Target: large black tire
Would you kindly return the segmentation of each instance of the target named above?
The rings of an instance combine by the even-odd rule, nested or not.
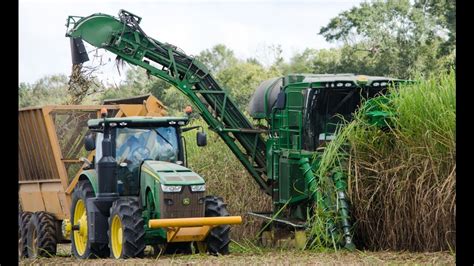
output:
[[[19,258],[23,258],[28,257],[27,240],[27,239],[29,224],[32,214],[31,212],[20,212],[19,215],[19,241],[18,246]]]
[[[145,232],[144,221],[142,217],[142,209],[140,208],[138,200],[134,198],[122,198],[115,201],[110,209],[109,226],[108,232],[110,253],[112,258],[122,259],[131,258],[141,258],[144,256],[145,244]],[[112,235],[112,228],[113,220],[117,216],[120,222],[122,233],[121,246],[121,250],[120,254],[114,254]]]
[[[40,211],[33,214],[28,225],[27,240],[27,248],[28,258],[47,257],[51,257],[56,255],[57,242],[56,235],[57,237],[56,230],[55,220],[52,215],[46,212]]]
[[[230,225],[221,225],[213,228],[205,240],[208,252],[213,255],[225,255],[229,254],[230,232]],[[211,196],[206,196],[205,201],[205,217],[213,217],[230,216],[226,208],[227,204],[226,205],[221,197]]]
[[[95,258],[99,257],[101,258],[110,256],[109,255],[108,245],[98,244],[94,244],[90,245],[87,243],[85,250],[83,254],[79,254],[77,250],[75,241],[74,237],[74,230],[71,233],[71,251],[76,258],[82,259]],[[82,200],[85,205],[88,199],[95,196],[92,186],[88,180],[80,180],[77,184],[72,195],[71,214],[71,223],[75,222],[74,221],[74,216],[75,210],[78,200]]]

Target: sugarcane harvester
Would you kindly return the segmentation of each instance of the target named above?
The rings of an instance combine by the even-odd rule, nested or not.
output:
[[[349,210],[345,193],[347,187],[345,178],[340,171],[334,171],[330,178],[334,182],[335,191],[323,191],[320,187],[320,177],[315,175],[319,157],[324,149],[325,143],[333,138],[337,124],[342,120],[338,113],[348,120],[363,98],[369,98],[384,92],[389,84],[398,81],[390,78],[361,76],[349,74],[329,75],[295,74],[264,81],[255,92],[249,106],[249,111],[253,119],[264,119],[268,126],[264,128],[252,124],[231,98],[228,93],[214,78],[206,67],[195,58],[187,55],[175,46],[149,37],[140,26],[141,18],[125,10],[120,10],[118,17],[98,13],[85,17],[69,16],[67,22],[67,32],[65,36],[70,37],[73,57],[80,59],[85,50],[77,49],[83,40],[95,47],[104,49],[117,55],[118,59],[143,68],[150,74],[163,80],[174,86],[189,98],[211,130],[218,134],[255,180],[263,191],[273,198],[273,210],[268,213],[249,213],[253,215],[268,220],[275,229],[290,228],[303,230],[308,227],[308,221],[314,214],[314,206],[318,205],[329,211],[336,211],[340,219],[327,221],[329,231],[337,243],[350,249],[355,248],[352,240]],[[329,194],[336,194],[336,201],[327,200]]]

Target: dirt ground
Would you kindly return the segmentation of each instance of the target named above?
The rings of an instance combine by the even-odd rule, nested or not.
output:
[[[398,264],[411,265],[415,264],[430,265],[455,265],[455,259],[454,255],[448,252],[422,253],[400,252],[373,252],[363,251],[347,252],[343,251],[337,252],[322,252],[290,250],[263,250],[249,251],[235,250],[231,255],[223,256],[212,256],[200,254],[188,255],[163,255],[157,258],[152,256],[147,247],[145,259],[130,259],[126,260],[104,259],[78,260],[70,255],[70,245],[62,245],[58,249],[58,256],[53,258],[25,259],[18,261],[20,265],[58,264],[67,265],[165,265],[173,264],[186,265],[252,265],[256,264],[301,265],[325,265],[329,264],[334,265],[365,265]]]

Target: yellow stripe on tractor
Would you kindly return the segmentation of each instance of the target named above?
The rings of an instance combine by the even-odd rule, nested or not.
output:
[[[167,242],[179,242],[202,241],[206,238],[212,228],[221,225],[242,224],[242,216],[226,216],[224,217],[207,217],[185,218],[159,219],[153,219],[149,220],[149,228],[155,229],[162,228],[167,228]]]

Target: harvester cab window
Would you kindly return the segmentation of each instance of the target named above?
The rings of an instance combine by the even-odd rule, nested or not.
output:
[[[358,88],[350,87],[351,88],[337,89],[307,89],[305,92],[305,99],[302,146],[304,150],[312,151],[323,145],[328,141],[332,140],[338,124],[346,120],[350,120],[353,114],[360,102],[361,96]]]
[[[338,125],[344,121],[351,121],[354,113],[360,105],[362,100],[374,97],[386,91],[386,87],[377,87],[377,88],[366,86],[368,87],[350,87],[334,89],[335,88],[309,88],[304,91],[305,103],[303,114],[304,118],[303,123],[303,129],[302,148],[309,151],[313,151],[317,148],[323,145],[334,138],[334,134]]]

